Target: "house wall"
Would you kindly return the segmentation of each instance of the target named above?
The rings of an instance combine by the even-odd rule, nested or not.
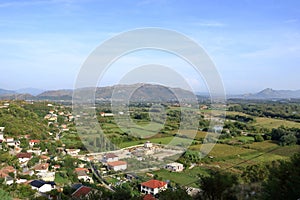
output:
[[[126,170],[127,169],[127,165],[120,165],[118,166],[114,166],[113,169],[115,171]]]

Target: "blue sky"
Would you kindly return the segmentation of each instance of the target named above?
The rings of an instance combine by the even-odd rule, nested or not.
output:
[[[236,93],[255,92],[268,87],[276,89],[300,89],[298,81],[300,73],[300,1],[261,1],[257,0],[223,1],[171,1],[167,0],[115,1],[87,0],[24,0],[12,1],[0,0],[0,65],[1,69],[0,88],[15,89],[30,87],[48,89],[72,88],[82,64],[91,52],[105,40],[121,32],[142,27],[160,27],[174,30],[184,34],[197,42],[205,49],[216,65],[222,78],[227,93]],[[131,60],[144,59],[142,54],[130,56],[114,67],[125,68],[137,64]],[[173,60],[162,54],[154,58],[153,54],[145,56],[145,60],[168,60],[170,65],[177,67],[182,63]],[[101,83],[105,85],[114,84],[118,79],[117,75],[111,73]],[[187,70],[181,74],[190,80],[195,78],[192,71]],[[190,81],[195,89],[200,91],[204,88],[197,81]]]

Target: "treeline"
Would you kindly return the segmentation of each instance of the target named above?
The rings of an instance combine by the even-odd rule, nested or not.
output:
[[[300,129],[296,128],[290,128],[282,126],[278,127],[280,128],[272,129],[271,133],[265,135],[265,139],[270,139],[276,141],[278,141],[282,146],[289,145],[300,144]]]
[[[296,103],[289,103],[273,102],[249,103],[243,102],[245,103],[238,103],[234,105],[229,107],[228,110],[231,111],[242,112],[253,116],[264,117],[279,118],[292,121],[300,122],[300,105]]]

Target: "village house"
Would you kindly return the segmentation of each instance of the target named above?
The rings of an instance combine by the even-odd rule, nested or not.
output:
[[[166,169],[173,172],[179,172],[183,171],[184,167],[183,164],[174,162],[175,163],[170,163],[165,166],[165,170]]]
[[[7,146],[12,147],[20,147],[20,141],[18,140],[14,140],[14,138],[6,138],[6,140]]]
[[[31,182],[30,181],[31,188],[34,190],[36,190],[42,193],[46,193],[51,191],[55,189],[56,189],[56,185],[55,182],[48,182],[41,180],[35,180]]]
[[[109,162],[108,161],[107,166],[109,170],[118,171],[122,171],[127,169],[127,162],[123,161],[116,161],[112,162]]]
[[[102,161],[103,163],[114,162],[119,160],[119,157],[116,155],[112,153],[108,153],[104,155]]]
[[[76,168],[75,170],[75,174],[76,173],[79,180],[83,180],[84,182],[88,182],[93,183],[93,179],[89,176],[88,177],[89,170],[86,168]]]
[[[43,173],[48,172],[49,164],[47,163],[40,163],[42,164],[38,164],[33,167],[34,170],[38,173]]]
[[[51,172],[47,171],[49,172],[40,172],[36,174],[38,178],[44,181],[54,181],[55,179],[55,172]]]
[[[108,113],[102,112],[99,114],[103,117],[113,117],[115,115],[112,113]]]
[[[89,199],[88,197],[92,190],[92,188],[85,186],[81,185],[83,186],[81,186],[73,193],[72,193],[71,197],[72,195],[72,199],[80,199],[84,198]]]
[[[40,156],[42,152],[39,148],[35,148],[27,150],[27,153],[33,153],[38,156]]]
[[[30,153],[19,153],[15,156],[17,157],[19,162],[21,166],[26,166],[28,162],[32,157],[32,154]]]
[[[4,140],[4,131],[5,127],[0,127],[0,142],[1,144]]]
[[[7,185],[10,185],[14,183],[14,178],[9,175],[11,173],[13,173],[15,177],[16,171],[16,169],[15,168],[11,166],[7,166],[7,167],[1,169],[0,172],[0,178],[3,178],[4,179],[4,183]]]
[[[167,183],[162,181],[154,180],[149,180],[149,181],[141,183],[141,189],[140,189],[142,193],[147,194],[155,195],[164,190],[167,189]]]
[[[31,148],[35,145],[40,143],[40,140],[30,140],[29,143],[29,145]]]
[[[65,149],[66,153],[69,155],[74,156],[78,156],[78,154],[80,151],[80,149]]]
[[[153,146],[153,144],[149,141],[148,141],[144,144],[144,148],[152,148]]]

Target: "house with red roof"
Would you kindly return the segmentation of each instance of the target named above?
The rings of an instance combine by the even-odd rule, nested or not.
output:
[[[15,156],[17,157],[19,162],[21,165],[22,166],[28,165],[27,164],[27,162],[32,158],[32,154],[30,153],[19,153]]]
[[[167,189],[167,183],[162,181],[156,180],[152,179],[154,180],[150,180],[146,182],[141,183],[141,192],[145,194],[149,194],[154,195],[158,194],[159,192],[164,190]]]
[[[71,196],[73,197],[71,198],[78,199],[84,198],[86,197],[91,193],[92,189],[92,188],[86,186],[82,186],[76,190]]]
[[[39,144],[40,142],[40,140],[30,140],[29,142],[29,146],[32,147],[36,144]]]
[[[116,171],[120,171],[128,169],[127,168],[127,162],[123,161],[116,161],[112,162],[108,162],[107,165],[108,169]]]
[[[156,200],[156,199],[153,195],[149,194],[146,194],[143,198],[143,200]]]

